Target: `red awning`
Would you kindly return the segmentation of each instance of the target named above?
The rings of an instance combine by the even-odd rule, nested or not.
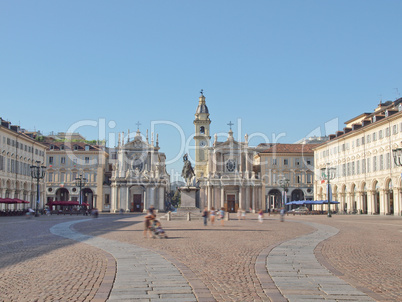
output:
[[[13,199],[9,198],[0,198],[0,203],[11,204],[30,203],[27,201],[26,201],[16,198]]]

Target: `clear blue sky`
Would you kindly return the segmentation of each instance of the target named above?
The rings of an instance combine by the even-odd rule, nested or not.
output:
[[[194,131],[193,121],[200,89],[204,90],[212,121],[211,133],[228,131],[228,121],[236,122],[233,128],[236,135],[261,133],[270,139],[281,136],[278,142],[294,142],[318,128],[325,135],[324,123],[335,119],[339,119],[339,128],[343,128],[343,122],[363,112],[372,111],[380,101],[395,100],[398,96],[396,88],[402,93],[401,24],[402,1],[339,1],[285,1],[239,1],[235,0],[219,1],[172,1],[120,1],[20,1],[2,0],[0,4],[0,116],[29,130],[37,129],[47,134],[51,131],[65,131],[81,120],[106,121],[106,138],[112,133],[130,130],[135,132],[137,120],[141,122],[140,130],[151,129],[151,121],[170,121],[183,129],[186,140]],[[159,135],[161,149],[170,161],[180,154],[180,134],[173,126],[159,125],[155,128]],[[98,139],[97,127],[88,126],[76,129],[90,139]],[[181,156],[176,163],[169,164],[168,168],[182,169]],[[255,145],[264,141],[261,136],[250,140]],[[241,131],[238,130],[237,120],[241,118]]]

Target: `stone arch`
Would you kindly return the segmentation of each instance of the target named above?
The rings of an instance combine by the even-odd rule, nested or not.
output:
[[[90,209],[92,209],[94,207],[93,204],[93,196],[94,194],[92,189],[90,188],[83,188],[82,191],[82,202],[88,204]]]
[[[55,195],[56,201],[69,201],[70,193],[67,188],[62,187],[64,188],[58,188],[56,191]]]
[[[291,201],[300,200],[304,200],[304,192],[300,189],[294,189],[291,194]]]

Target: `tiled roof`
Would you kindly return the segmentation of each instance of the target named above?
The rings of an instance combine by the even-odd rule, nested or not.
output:
[[[314,153],[313,148],[314,148],[320,145],[321,144],[274,144],[273,146],[269,148],[262,151],[261,153]]]

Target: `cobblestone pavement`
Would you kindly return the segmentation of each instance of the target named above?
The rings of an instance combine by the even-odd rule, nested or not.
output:
[[[402,264],[401,257],[402,245],[402,217],[354,215],[333,215],[332,219],[324,216],[311,217],[309,216],[296,216],[295,218],[302,221],[312,221],[333,226],[340,230],[338,234],[319,244],[315,251],[315,253],[320,263],[327,267],[335,275],[348,282],[361,291],[365,292],[378,301],[402,301]]]
[[[337,234],[339,230],[331,226],[309,222],[302,222],[316,228],[315,232],[285,242],[274,248],[269,254],[267,261],[267,269],[276,286],[288,301],[346,301],[373,302],[374,300],[366,294],[353,287],[345,281],[337,277],[320,264],[314,254],[314,250],[319,243]]]
[[[116,258],[117,264],[116,275],[113,284],[109,284],[113,287],[109,297],[104,297],[111,301],[131,301],[135,300],[150,301],[157,300],[166,301],[197,301],[192,289],[188,282],[174,265],[159,255],[147,249],[141,248],[135,245],[99,237],[94,237],[76,232],[70,228],[77,222],[71,221],[58,224],[51,228],[52,233],[97,247],[106,251]]]
[[[219,225],[203,227],[202,221],[178,221],[162,222],[169,237],[167,240],[161,239],[144,239],[142,217],[130,217],[125,220],[139,223],[121,228],[114,225],[104,225],[100,228],[102,221],[100,220],[90,226],[83,224],[78,224],[73,227],[78,231],[138,245],[169,255],[185,265],[209,290],[214,299],[207,301],[270,301],[261,286],[260,281],[256,274],[255,263],[260,252],[266,247],[314,231],[311,227],[305,225],[280,223],[278,218],[270,218],[261,224],[254,220],[239,221],[233,220],[226,222],[224,227]]]
[[[56,223],[64,221],[82,219],[76,216],[57,216],[49,217],[44,216],[36,218],[28,219],[24,217],[0,217],[0,301],[94,301],[97,292],[104,278],[107,266],[107,256],[103,251],[85,244],[53,235],[49,232],[49,228]]]
[[[255,215],[249,214],[246,221],[233,220],[225,222],[225,226],[217,225],[204,227],[201,221],[164,221],[163,225],[170,238],[166,239],[143,239],[143,216],[129,215],[102,215],[97,219],[86,220],[73,226],[74,231],[143,247],[155,251],[176,266],[192,285],[200,301],[286,301],[280,294],[264,267],[266,258],[274,248],[291,239],[313,233],[316,228],[299,222],[316,223],[332,226],[340,230],[338,234],[318,244],[314,252],[318,260],[335,275],[379,301],[402,301],[401,279],[402,265],[400,260],[402,225],[402,218],[356,215],[334,215],[331,219],[324,216],[287,216],[284,223],[280,223],[278,216],[270,216],[261,224],[257,222]],[[49,228],[58,223],[81,219],[77,217],[58,216],[28,219],[15,217],[0,218],[0,301],[104,301],[105,289],[103,285],[108,277],[108,269],[112,260],[109,254],[92,246],[56,236],[49,232]]]

